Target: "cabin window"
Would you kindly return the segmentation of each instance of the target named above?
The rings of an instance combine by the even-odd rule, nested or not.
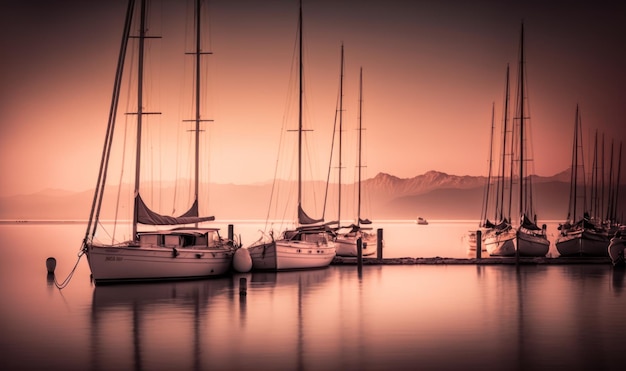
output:
[[[306,234],[305,236],[305,240],[308,242],[322,243],[326,241],[326,237],[324,234],[318,233],[316,234]]]
[[[190,235],[183,235],[182,237],[181,235],[182,242],[182,246],[185,247],[190,247],[196,245],[195,239],[194,236]]]
[[[155,246],[159,244],[158,241],[158,237],[160,236],[149,234],[143,234],[139,235],[139,242],[141,246]]]
[[[289,240],[300,240],[301,235],[294,231],[286,231],[285,234],[285,238]]]
[[[205,247],[208,245],[207,236],[205,235],[195,236],[195,242],[192,244],[199,247]]]
[[[180,240],[179,236],[175,235],[165,235],[164,246],[169,247],[176,247],[180,246]]]

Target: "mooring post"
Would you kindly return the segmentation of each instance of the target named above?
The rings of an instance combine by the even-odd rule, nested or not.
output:
[[[378,229],[377,230],[377,259],[382,260],[383,258],[383,230],[384,229],[380,228]]]
[[[230,244],[234,244],[234,226],[231,224],[229,224],[228,227],[228,240]]]
[[[56,266],[56,259],[53,257],[48,257],[46,260],[46,266],[48,274],[49,275],[54,275]]]
[[[477,259],[481,259],[482,249],[482,232],[479,230],[477,230],[476,235],[476,257]]]
[[[359,237],[356,242],[357,252],[357,263],[359,275],[361,273],[362,269],[362,265],[363,261],[362,256],[362,241],[361,237]]]
[[[245,277],[241,277],[239,281],[240,285],[240,287],[239,292],[240,296],[246,296],[247,294],[247,280]]]

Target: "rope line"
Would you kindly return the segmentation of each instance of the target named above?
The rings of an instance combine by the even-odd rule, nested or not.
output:
[[[78,258],[74,266],[66,278],[60,283],[58,283],[56,276],[55,274],[54,280],[55,286],[60,290],[66,287],[69,283],[74,274],[79,262],[84,254],[84,250],[81,248],[80,252],[78,254]]]

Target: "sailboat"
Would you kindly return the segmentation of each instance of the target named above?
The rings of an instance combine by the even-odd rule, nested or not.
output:
[[[87,257],[95,284],[135,281],[167,280],[188,279],[222,275],[229,271],[235,249],[234,243],[221,237],[217,228],[199,227],[199,223],[215,220],[214,216],[199,216],[198,194],[199,190],[199,148],[200,124],[204,121],[201,117],[200,97],[200,59],[206,53],[201,51],[200,32],[200,0],[195,2],[195,52],[191,53],[195,58],[195,118],[189,121],[195,123],[195,174],[194,198],[190,209],[178,217],[159,214],[148,207],[141,195],[140,186],[141,174],[142,123],[146,115],[154,113],[144,111],[145,102],[143,98],[145,50],[148,40],[155,37],[147,34],[147,0],[141,0],[137,7],[134,0],[129,0],[115,80],[114,89],[101,165],[87,228],[81,250]],[[128,240],[121,242],[103,242],[95,235],[100,222],[100,217],[116,120],[117,109],[124,72],[128,45],[130,39],[135,39],[137,58],[136,80],[137,106],[132,114],[136,119],[136,139],[134,189],[132,235]],[[138,25],[139,35],[132,34]],[[138,231],[139,224],[147,230]]]
[[[298,180],[297,203],[297,226],[283,231],[281,237],[276,240],[270,232],[270,241],[261,240],[248,247],[252,261],[252,270],[285,270],[323,268],[329,266],[336,254],[336,250],[331,231],[323,219],[316,219],[309,216],[302,207],[303,193],[302,174],[303,162],[303,65],[302,4],[300,2],[299,13],[298,33],[299,43],[299,91],[298,114]]]
[[[484,202],[479,229],[481,232],[481,249],[493,256],[515,256],[515,245],[514,240],[516,236],[516,231],[512,226],[510,222],[510,206],[508,209],[508,217],[505,208],[505,197],[507,162],[508,136],[509,80],[509,67],[507,64],[506,75],[506,79],[504,99],[503,122],[501,155],[501,162],[498,175],[495,183],[496,187],[495,194],[493,201],[494,221],[489,220],[488,215],[490,211],[491,189],[491,182],[494,133],[494,110],[492,106],[492,115],[488,178],[485,188]],[[472,232],[469,239],[470,251],[475,251],[477,248],[477,234]],[[509,196],[508,204],[510,205],[511,192]]]
[[[598,228],[590,219],[590,215],[587,209],[585,176],[584,167],[584,159],[581,134],[582,129],[581,116],[577,104],[572,156],[569,207],[567,219],[563,224],[559,226],[560,233],[555,243],[560,256],[607,256],[607,247],[609,243],[609,238],[605,228]],[[579,199],[582,198],[582,206]]]
[[[545,223],[541,228],[537,226],[532,193],[532,179],[525,165],[528,160],[526,151],[526,143],[530,140],[526,136],[527,130],[526,126],[529,113],[525,111],[527,99],[524,48],[524,28],[522,23],[521,31],[517,102],[517,137],[519,189],[518,209],[520,216],[516,239],[516,256],[542,257],[548,254],[550,243],[547,237]]]
[[[357,214],[356,223],[352,224],[347,232],[339,232],[339,227],[335,241],[336,245],[336,255],[341,256],[355,257],[358,256],[358,241],[361,240],[361,256],[367,256],[372,255],[376,253],[377,245],[377,235],[372,232],[372,227],[363,227],[363,225],[371,225],[372,222],[368,219],[361,218],[361,210],[362,190],[361,186],[362,156],[362,104],[363,100],[362,95],[362,69],[361,67],[359,78],[359,110],[358,143],[358,167],[357,194]],[[343,45],[342,47],[342,78],[343,76]],[[341,197],[339,197],[339,216],[341,208]],[[343,110],[340,103],[340,117],[341,117]],[[342,129],[341,124],[342,120],[340,119],[340,139]],[[341,192],[341,180],[339,180],[339,192]],[[339,162],[339,172],[341,172],[341,160]],[[337,218],[340,227],[341,217]],[[341,158],[341,145],[339,151],[339,157]]]

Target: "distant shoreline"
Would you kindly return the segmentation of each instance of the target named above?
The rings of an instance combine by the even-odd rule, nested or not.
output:
[[[86,220],[49,220],[29,219],[27,220],[0,220],[0,224],[83,224],[89,222]]]
[[[5,219],[0,221],[0,225],[5,224],[84,224],[88,222],[88,219]],[[213,224],[238,223],[252,224],[255,223],[265,223],[267,220],[260,220],[242,219],[238,220],[232,219],[227,220],[216,220],[209,223]],[[433,223],[437,224],[444,223],[478,223],[480,220],[472,219],[437,219],[435,220],[429,220],[429,223]],[[399,223],[416,223],[415,219],[387,219],[375,220],[373,221],[374,225],[378,224]],[[560,223],[564,220],[552,219],[550,220],[543,220],[542,223]],[[100,220],[100,223],[108,224],[109,223],[115,223],[115,220]],[[130,221],[118,221],[118,223],[124,223]],[[285,222],[273,220],[270,222]]]

